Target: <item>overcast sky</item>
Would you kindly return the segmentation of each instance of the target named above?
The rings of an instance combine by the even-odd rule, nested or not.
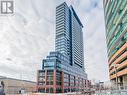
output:
[[[104,19],[103,8],[103,0],[16,0],[14,1],[15,5],[15,12],[13,16],[0,16],[0,70],[0,76],[6,76],[10,77],[23,79],[36,80],[36,74],[38,69],[41,69],[41,63],[42,59],[46,57],[50,51],[54,51],[55,45],[55,10],[56,6],[57,6],[65,1],[66,1],[68,5],[73,5],[74,8],[76,12],[84,26],[83,30],[84,36],[84,43],[85,65],[86,71],[88,74],[88,78],[94,80],[108,81],[108,67],[106,50],[105,31]]]

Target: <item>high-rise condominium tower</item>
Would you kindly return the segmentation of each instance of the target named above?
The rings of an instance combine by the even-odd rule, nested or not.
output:
[[[104,3],[105,17],[106,34],[107,42],[107,49],[109,60],[108,59],[109,65],[110,79],[115,83],[117,83],[117,85],[127,85],[127,0],[104,0],[103,3]]]
[[[38,90],[39,92],[54,93],[59,93],[76,92],[85,89],[89,83],[89,82],[87,79],[87,75],[85,72],[84,68],[83,41],[83,34],[82,30],[83,26],[77,15],[72,6],[68,7],[68,6],[65,2],[60,5],[56,7],[56,31],[55,48],[55,52],[50,52],[49,56],[45,57],[47,58],[43,60],[42,66],[42,70],[39,70],[38,73]]]
[[[83,35],[82,30],[83,26],[77,15],[74,10],[72,6],[68,7],[66,3],[64,3],[60,5],[56,8],[56,51],[57,51],[68,57],[70,65],[76,65],[84,69],[84,62],[83,58],[84,60],[83,49]]]

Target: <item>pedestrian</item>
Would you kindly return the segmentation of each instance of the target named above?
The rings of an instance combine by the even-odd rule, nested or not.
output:
[[[0,88],[0,95],[5,95],[4,90],[4,83],[5,82],[1,81]]]

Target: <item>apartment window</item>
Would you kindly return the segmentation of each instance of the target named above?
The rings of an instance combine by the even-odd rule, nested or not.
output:
[[[47,75],[53,75],[53,70],[48,70],[47,73]]]
[[[46,93],[53,93],[53,88],[47,88],[46,91]]]
[[[47,80],[46,85],[53,85],[53,81],[48,81]]]
[[[54,62],[44,62],[44,66],[45,68],[49,68],[53,69],[54,67]]]

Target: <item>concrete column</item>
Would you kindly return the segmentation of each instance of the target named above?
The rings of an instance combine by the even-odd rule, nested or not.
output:
[[[62,70],[62,93],[64,93],[64,72]]]
[[[46,93],[46,89],[47,77],[47,70],[45,70],[45,91]]]
[[[124,76],[123,77],[123,86],[127,86],[127,75],[126,75]]]
[[[54,69],[53,74],[53,85],[54,93],[56,93],[56,69]]]

